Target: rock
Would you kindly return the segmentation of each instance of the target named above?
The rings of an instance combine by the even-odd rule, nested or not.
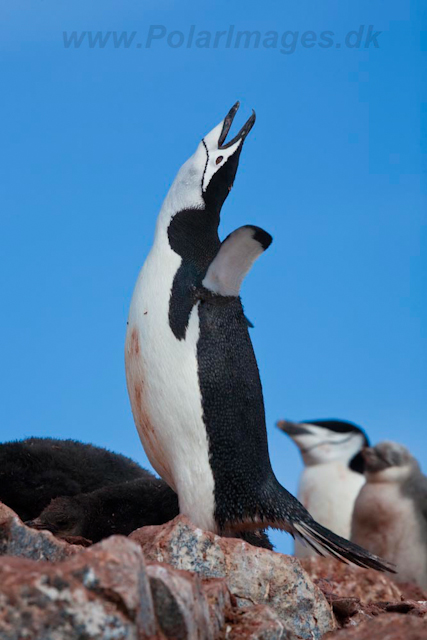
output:
[[[166,638],[176,640],[214,640],[218,635],[218,630],[212,627],[208,602],[203,592],[200,578],[189,573],[175,570],[166,565],[154,564],[148,567],[152,594],[156,615],[160,630]]]
[[[249,545],[240,539],[222,538],[196,528],[184,516],[164,525],[140,529],[128,537],[114,536],[87,548],[81,546],[91,542],[80,538],[70,538],[69,543],[55,539],[50,533],[27,528],[9,508],[0,505],[0,608],[0,640],[270,640],[355,640],[415,640],[427,638],[427,603],[422,592],[407,584],[402,598],[402,585],[396,586],[388,576],[321,558],[302,561],[318,586],[314,585],[296,559]],[[342,630],[336,631],[332,609]]]
[[[296,640],[297,637],[286,627],[277,614],[268,605],[257,605],[251,608],[241,608],[234,612],[227,622],[224,635],[225,640]]]
[[[211,623],[215,637],[219,636],[225,624],[231,613],[236,607],[236,603],[235,599],[230,592],[224,579],[219,579],[214,578],[202,580],[202,588],[208,603]]]
[[[338,623],[342,627],[357,626],[380,615],[391,612],[421,616],[426,615],[426,608],[423,603],[410,598],[406,598],[406,594],[414,595],[423,597],[422,593],[416,585],[396,585],[388,575],[371,570],[361,569],[355,566],[341,563],[331,558],[311,558],[302,559],[301,563],[314,581],[321,589],[332,607]]]
[[[141,549],[129,540],[116,536],[91,547],[60,563],[41,562],[15,557],[3,557],[0,562],[0,639],[5,640],[19,640],[24,637],[33,640],[87,640],[91,639],[114,640],[140,640],[156,636],[157,627],[147,571]]]
[[[374,603],[364,603],[358,598],[337,596],[333,594],[326,594],[326,596],[331,605],[337,620],[340,627],[355,626],[365,619],[369,619],[384,612],[384,608]]]
[[[84,586],[89,590],[107,600],[111,599],[120,606],[121,610],[126,612],[129,618],[135,622],[138,632],[143,635],[149,635],[155,632],[154,613],[149,578],[144,558],[139,547],[125,537],[119,536],[113,536],[83,551],[61,566],[68,566],[75,576],[81,576]]]
[[[25,526],[16,514],[4,504],[0,502],[0,555],[16,556],[34,560],[60,561],[80,551],[81,547],[77,545],[70,545],[54,537],[51,532],[43,531],[37,531]]]
[[[328,601],[331,605],[336,616],[340,621],[346,620],[354,615],[359,612],[361,605],[360,599],[352,597],[345,597],[337,596],[334,594],[327,594]]]
[[[401,590],[388,575],[369,569],[363,569],[356,566],[342,563],[332,558],[310,557],[301,559],[301,564],[310,577],[321,589],[325,594],[332,593],[337,596],[357,598],[363,602],[388,601],[400,600],[402,596]]]
[[[89,540],[88,539],[81,536],[63,536],[59,538],[59,539],[66,542],[71,545],[79,545],[84,547],[88,547],[92,545],[93,545],[93,541]]]
[[[384,603],[384,610],[388,612],[393,612],[414,615],[421,617],[427,616],[427,600],[423,601],[412,601],[408,600],[395,603]]]
[[[335,622],[331,609],[321,591],[314,586],[296,559],[263,549],[253,547],[239,539],[223,538],[194,527],[188,519],[183,516],[179,516],[165,525],[145,527],[132,533],[129,538],[141,545],[147,560],[167,563],[178,569],[194,572],[205,578],[224,578],[239,607],[246,607],[256,605],[269,605],[276,613],[279,619],[297,638],[313,640],[320,639],[323,634],[334,628]]]
[[[411,583],[399,583],[399,588],[401,591],[404,599],[410,600],[425,601],[427,600],[427,591],[423,591],[419,585]]]
[[[396,614],[388,614],[365,620],[358,625],[339,630],[325,635],[323,640],[425,640],[427,637],[427,620],[419,617]]]

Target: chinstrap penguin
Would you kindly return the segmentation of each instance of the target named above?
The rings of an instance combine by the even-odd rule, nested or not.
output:
[[[16,512],[23,521],[30,520],[39,515],[52,499],[58,496],[73,496],[80,493],[93,491],[102,487],[139,478],[152,477],[149,473],[131,459],[96,446],[72,440],[64,440],[49,438],[31,438],[20,441],[7,442],[0,444],[0,500]]]
[[[37,529],[47,529],[57,537],[67,539],[75,537],[84,538],[94,543],[114,534],[128,535],[136,529],[144,526],[164,524],[179,515],[178,497],[165,481],[155,477],[147,471],[146,477],[131,481],[104,487],[95,491],[70,497],[59,497],[52,500],[39,516],[26,524]],[[242,532],[241,537],[252,545],[269,549],[273,548],[265,531],[253,532]]]
[[[354,423],[331,419],[309,420],[298,423],[286,420],[277,422],[277,426],[295,442],[302,456],[304,468],[300,478],[297,497],[317,521],[339,535],[346,538],[350,538],[351,522],[354,502],[365,480],[363,473],[364,465],[361,449],[370,445],[366,433]],[[298,557],[314,556],[314,551],[296,540],[294,553]]]
[[[255,260],[271,243],[271,235],[258,227],[247,225],[235,230],[221,243],[218,234],[221,208],[233,185],[243,144],[255,121],[254,112],[233,140],[226,139],[238,107],[237,102],[222,122],[203,138],[192,157],[181,167],[166,197],[158,217],[153,245],[137,280],[129,312],[125,349],[127,385],[136,426],[149,459],[155,469],[178,494],[180,511],[203,529],[224,534],[269,526],[282,529],[302,538],[320,552],[324,550],[339,558],[345,558],[363,566],[385,569],[381,560],[316,523],[304,507],[279,484],[272,470],[268,450],[263,398],[259,374],[239,294],[243,279]]]
[[[356,543],[362,545],[375,554],[379,554],[396,565],[397,573],[396,579],[401,582],[415,582],[423,589],[427,589],[427,477],[423,475],[416,460],[405,447],[394,442],[384,441],[375,446],[364,450],[366,484],[362,487],[354,506],[351,537]]]

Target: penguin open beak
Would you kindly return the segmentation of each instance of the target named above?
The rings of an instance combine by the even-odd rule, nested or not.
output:
[[[236,113],[240,105],[240,101],[237,101],[230,110],[224,120],[222,130],[218,140],[218,149],[225,149],[231,146],[240,140],[243,142],[255,123],[256,118],[255,111],[252,111],[252,114],[234,138],[225,144],[224,143],[232,124]]]

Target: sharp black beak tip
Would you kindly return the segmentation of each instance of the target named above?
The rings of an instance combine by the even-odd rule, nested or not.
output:
[[[240,102],[238,99],[229,110],[226,116],[226,118],[234,117],[235,113],[236,113],[240,106]]]
[[[243,137],[246,137],[252,128],[256,120],[256,114],[254,110],[252,110],[252,113],[245,125],[244,128]]]

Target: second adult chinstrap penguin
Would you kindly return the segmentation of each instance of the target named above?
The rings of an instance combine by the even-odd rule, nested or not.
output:
[[[290,437],[297,446],[301,454],[304,466],[299,481],[297,497],[310,513],[319,523],[346,538],[350,538],[351,522],[354,502],[365,481],[363,473],[364,465],[362,449],[370,444],[363,429],[351,422],[332,419],[298,421],[281,420],[276,425]],[[305,557],[314,555],[314,551],[296,539],[294,552],[297,557]]]

